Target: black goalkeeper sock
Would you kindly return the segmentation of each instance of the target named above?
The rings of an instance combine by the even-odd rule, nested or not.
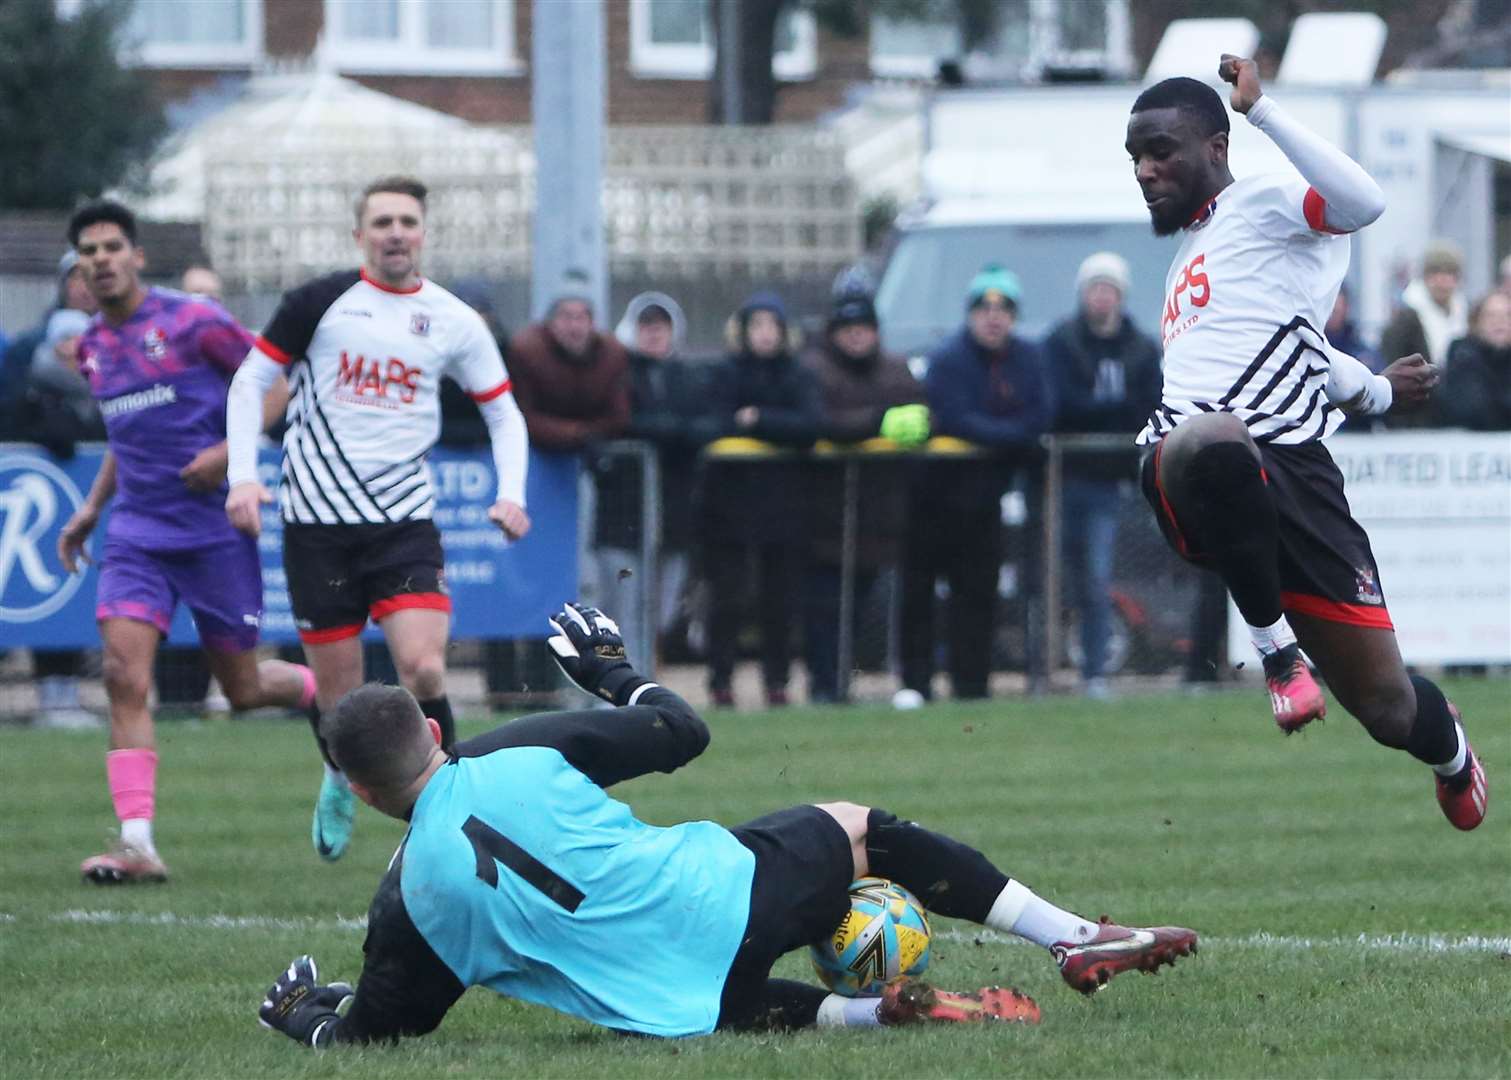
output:
[[[995,901],[1010,880],[981,853],[960,842],[909,821],[901,820],[885,810],[873,809],[868,814],[866,847],[870,869],[875,875],[896,881],[916,895],[929,912],[983,924]]]
[[[1429,765],[1439,765],[1452,761],[1459,748],[1457,728],[1445,697],[1439,688],[1431,681],[1418,675],[1411,675],[1410,680],[1416,695],[1416,716],[1404,749],[1412,756]]]
[[[425,717],[436,720],[440,726],[442,735],[441,748],[449,753],[455,743],[455,721],[447,695],[418,702]]]
[[[1278,562],[1279,534],[1277,512],[1262,474],[1261,465],[1246,444],[1224,440],[1201,448],[1193,454],[1188,472],[1189,487],[1198,507],[1201,534],[1234,601],[1248,626],[1270,627],[1283,616]]]

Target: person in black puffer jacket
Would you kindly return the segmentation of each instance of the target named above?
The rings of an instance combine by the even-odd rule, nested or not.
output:
[[[717,706],[733,705],[732,680],[740,621],[737,615],[752,556],[757,567],[762,670],[768,706],[784,706],[791,655],[791,637],[806,542],[806,484],[810,467],[805,461],[748,461],[706,460],[701,481],[701,516],[705,570],[711,595],[708,637],[710,695]],[[823,425],[819,389],[815,376],[798,362],[789,344],[786,308],[774,293],[757,293],[740,308],[731,324],[731,352],[710,378],[711,409],[722,435],[750,437],[782,448],[807,450],[814,443]]]

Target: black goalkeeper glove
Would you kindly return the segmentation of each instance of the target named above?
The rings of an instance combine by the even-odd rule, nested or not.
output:
[[[615,621],[597,609],[567,602],[561,611],[547,620],[556,632],[548,641],[553,658],[570,680],[585,691],[613,703],[622,704],[632,690],[644,681],[627,661],[623,640]]]
[[[317,1047],[322,1032],[330,1022],[339,1019],[338,1009],[355,994],[350,984],[338,982],[323,986],[318,983],[318,974],[315,962],[311,956],[303,955],[292,962],[272,986],[259,1009],[259,1019],[263,1026],[279,1031],[303,1045]]]

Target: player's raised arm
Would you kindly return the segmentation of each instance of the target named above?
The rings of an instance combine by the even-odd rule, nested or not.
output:
[[[1246,115],[1250,123],[1268,135],[1311,186],[1316,198],[1309,193],[1305,208],[1308,223],[1313,229],[1338,233],[1352,232],[1375,221],[1385,211],[1385,194],[1371,176],[1352,158],[1296,121],[1262,90],[1254,60],[1223,54],[1219,69],[1220,78],[1234,86],[1229,100],[1234,110]]]
[[[628,662],[616,623],[598,610],[570,603],[549,620],[556,633],[548,642],[554,659],[575,685],[620,707],[542,714],[511,722],[489,733],[456,745],[458,757],[478,756],[508,747],[541,746],[558,750],[571,766],[603,788],[651,772],[671,772],[696,758],[709,745],[709,730],[697,713],[680,696],[639,675]]]

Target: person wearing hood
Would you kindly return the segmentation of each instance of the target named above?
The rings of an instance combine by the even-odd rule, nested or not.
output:
[[[901,649],[903,688],[929,700],[935,665],[935,584],[942,574],[950,579],[949,652],[952,691],[956,698],[988,697],[998,573],[1002,557],[1001,500],[1019,467],[1037,453],[1040,437],[1049,429],[1053,415],[1052,394],[1037,345],[1013,333],[1022,288],[1015,274],[998,265],[985,266],[968,284],[966,325],[931,351],[924,380],[933,434],[953,437],[993,453],[987,459],[937,460],[922,468],[910,508],[902,574]]]
[[[1133,323],[1122,306],[1130,284],[1129,264],[1114,252],[1098,252],[1084,259],[1075,278],[1079,310],[1056,326],[1044,343],[1045,360],[1053,383],[1058,409],[1056,431],[1071,433],[1111,433],[1128,436],[1126,450],[1067,455],[1064,466],[1063,501],[1065,555],[1075,605],[1080,618],[1082,685],[1087,696],[1103,700],[1109,694],[1104,671],[1111,631],[1111,583],[1122,487],[1136,475],[1136,457],[1131,438],[1160,403],[1162,383],[1160,346]]]
[[[623,614],[619,628],[635,655],[653,656],[654,640],[674,623],[687,580],[695,521],[689,493],[694,487],[699,449],[721,433],[708,409],[708,365],[690,364],[681,355],[685,346],[687,320],[679,303],[666,293],[650,291],[637,294],[629,303],[614,333],[628,353],[631,407],[628,437],[650,443],[658,457],[661,524],[655,603],[650,613],[645,612],[642,519],[642,461],[627,455],[600,454],[595,462],[599,496],[594,533],[600,583],[614,583],[616,605]]]
[[[1490,293],[1475,306],[1470,335],[1454,343],[1450,350],[1441,398],[1446,423],[1479,431],[1511,431],[1511,294],[1497,290]]]
[[[806,541],[805,486],[811,469],[807,461],[746,461],[714,458],[706,460],[702,481],[702,513],[705,565],[711,596],[708,636],[711,697],[716,706],[727,707],[734,703],[732,682],[740,623],[738,614],[752,549],[757,563],[762,673],[769,707],[787,705],[791,626]],[[807,450],[820,434],[822,415],[817,381],[790,351],[786,308],[777,295],[764,291],[749,298],[730,322],[730,354],[713,371],[709,395],[719,435],[752,438],[782,448]]]
[[[882,436],[907,449],[926,441],[929,428],[923,388],[901,357],[881,351],[877,313],[868,290],[846,286],[835,297],[823,339],[805,353],[802,361],[818,380],[823,408],[823,434],[836,443],[853,444]],[[812,478],[810,551],[804,599],[804,638],[810,701],[823,703],[843,701],[836,628],[840,608],[844,494],[844,469],[832,464],[816,469]],[[860,464],[855,593],[858,602],[874,588],[880,571],[898,561],[906,509],[905,473],[901,463],[885,458]]]
[[[1461,291],[1462,257],[1456,247],[1440,241],[1430,246],[1424,254],[1420,276],[1412,280],[1402,292],[1399,306],[1382,334],[1380,352],[1387,360],[1418,353],[1435,365],[1445,365],[1450,344],[1468,332],[1468,305]]]

